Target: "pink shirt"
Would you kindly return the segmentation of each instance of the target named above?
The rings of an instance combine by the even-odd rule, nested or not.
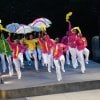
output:
[[[73,34],[69,35],[69,46],[72,48],[76,48],[76,44],[77,36],[76,34]]]
[[[60,56],[64,54],[65,51],[66,53],[67,47],[67,46],[61,43],[56,43],[58,44],[55,44],[53,57],[55,57],[53,58],[58,60]]]
[[[39,37],[39,42],[42,48],[42,52],[44,53],[48,53],[49,54],[51,50],[52,46],[53,48],[54,43],[53,42],[47,34],[45,38],[46,39],[43,39]]]
[[[68,36],[64,36],[61,41],[61,43],[66,44],[64,45],[68,45]]]
[[[17,58],[18,54],[25,51],[26,50],[25,46],[20,44],[11,42],[10,38],[9,36],[7,40],[9,44],[10,45],[13,52],[13,56],[12,54],[13,58]]]
[[[84,43],[82,39],[83,38],[78,37],[76,43],[77,44],[77,48],[79,51],[84,49]]]
[[[82,37],[82,41],[84,42],[84,48],[88,47],[87,46],[87,39],[84,37]]]
[[[70,21],[69,24],[69,39],[68,43],[69,41],[69,46],[72,48],[76,48],[76,45],[77,35],[73,33],[72,33],[71,29],[72,31],[72,26]]]

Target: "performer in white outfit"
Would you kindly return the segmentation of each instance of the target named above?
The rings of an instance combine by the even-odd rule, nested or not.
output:
[[[45,35],[43,36],[42,37],[40,33],[39,36],[39,43],[41,44],[42,48],[42,54],[43,62],[46,67],[48,67],[48,72],[51,72],[51,48],[53,47],[53,43],[50,38],[48,34],[45,32],[41,34]]]
[[[67,46],[61,43],[59,43],[59,38],[56,38],[55,41],[56,45],[55,43],[54,50],[54,56],[53,54],[54,59],[54,63],[56,68],[57,80],[60,81],[62,80],[61,70],[61,68],[63,72],[65,72],[64,65],[65,65],[65,61],[64,52],[66,53]]]
[[[84,73],[85,73],[86,68],[85,67],[85,62],[83,54],[85,47],[84,46],[84,42],[81,34],[83,33],[78,33],[78,36],[76,41],[77,49],[77,54],[78,58],[77,56],[78,61],[80,64],[81,68],[81,72]]]

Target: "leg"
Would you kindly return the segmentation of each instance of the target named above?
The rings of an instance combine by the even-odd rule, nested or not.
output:
[[[59,61],[54,59],[54,63],[56,68],[57,80],[60,81],[62,80],[62,77],[60,67]]]
[[[42,53],[41,49],[37,48],[38,58],[39,61],[41,61],[42,57]]]
[[[0,54],[1,58],[1,61],[3,72],[6,72],[7,67],[6,66],[5,55],[4,54]]]
[[[19,59],[15,58],[17,59],[13,59],[14,65],[15,65],[15,69],[17,73],[18,79],[21,79],[21,72],[20,67],[20,63]]]
[[[25,55],[28,62],[28,65],[31,65],[32,63],[31,56],[30,58],[29,50],[26,50]]]
[[[77,50],[78,60],[80,64],[81,68],[81,72],[84,73],[85,73],[85,69],[86,71],[85,66],[83,53],[83,50],[79,50],[81,51]]]
[[[71,56],[72,64],[73,68],[77,68],[78,66],[77,57],[76,48],[71,48],[69,47],[70,52]]]
[[[47,68],[48,64],[48,54],[47,53],[43,53],[42,55],[43,59],[43,63]]]
[[[18,56],[19,61],[20,59],[21,64],[21,68],[24,68],[24,62],[23,53],[19,53]]]
[[[9,75],[12,76],[14,72],[12,63],[12,59],[10,55],[8,56],[6,56],[7,61],[8,63]]]
[[[64,66],[65,64],[65,59],[64,55],[62,55],[59,60],[60,60],[61,66],[62,71],[65,72]]]
[[[54,64],[53,60],[54,62],[53,57],[53,49],[51,49],[51,59],[50,57],[51,61],[51,67],[54,68]]]
[[[34,62],[36,71],[38,71],[38,66],[37,53],[35,49],[32,53],[32,54],[34,58]]]
[[[70,64],[70,57],[69,53],[70,53],[68,49],[66,52],[66,62],[69,66]]]
[[[83,53],[85,56],[85,63],[88,64],[89,60],[89,51],[86,47],[83,51]]]
[[[48,72],[51,72],[51,54],[48,54],[47,60],[48,64]]]

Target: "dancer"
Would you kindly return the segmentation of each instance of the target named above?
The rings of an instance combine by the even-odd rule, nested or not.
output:
[[[84,45],[84,40],[83,42],[81,33],[78,33],[78,36],[76,41],[77,49],[77,57],[78,61],[80,64],[81,68],[81,72],[84,73],[85,73],[86,68],[85,68],[84,55],[83,57]]]
[[[56,68],[57,80],[60,81],[62,80],[61,70],[60,70],[61,68],[64,73],[65,71],[64,67],[65,63],[65,59],[64,54],[65,52],[66,54],[67,46],[61,43],[59,43],[59,38],[56,38],[55,41],[54,53],[53,58],[54,56],[54,63]]]
[[[88,48],[87,47],[87,39],[86,38],[81,35],[83,34],[78,34],[80,35],[80,39],[81,37],[84,44],[84,47],[83,54],[85,57],[85,63],[88,64],[89,62],[89,56],[90,52]]]
[[[3,27],[1,23],[3,22],[0,20],[0,34],[1,32],[0,37],[0,53],[1,61],[3,72],[6,72],[7,67],[6,64],[5,58],[7,58],[8,66],[9,71],[9,75],[12,76],[13,74],[13,69],[11,57],[12,53],[12,51],[6,39],[5,39],[2,31],[10,32],[4,28]]]
[[[21,52],[24,47],[21,46],[19,40],[17,39],[15,39],[13,43],[11,40],[11,39],[10,35],[7,39],[9,44],[10,44],[11,47],[13,52],[12,54],[13,60],[14,66],[15,64],[15,69],[17,73],[18,79],[21,79],[21,68],[20,70],[21,66],[20,59],[19,60],[20,57],[24,57],[19,54],[21,54]],[[19,56],[19,55],[21,56],[19,57]]]
[[[73,28],[72,30],[71,21],[70,23],[69,19],[72,14],[72,12],[68,12],[66,15],[66,22],[68,22],[69,26],[68,25],[69,38],[69,42],[68,40],[69,44],[68,42],[69,46],[69,50],[71,55],[72,64],[73,68],[77,68],[78,66],[77,58],[76,47],[76,42],[78,30]]]
[[[27,45],[27,53],[29,56],[29,57],[34,59],[35,67],[36,71],[38,71],[38,62],[37,58],[36,45],[37,42],[34,38],[32,34],[30,34],[29,37],[29,39],[25,39],[24,37],[24,44]]]
[[[48,72],[51,72],[51,48],[53,47],[53,43],[50,38],[48,34],[46,32],[42,32],[42,34],[39,34],[39,41],[42,47],[42,52],[43,62],[46,67],[48,67]],[[42,35],[42,36],[41,37],[41,35]]]
[[[78,66],[77,58],[77,54],[76,50],[77,48],[76,47],[76,43],[78,31],[77,29],[71,27],[71,22],[69,20],[69,49],[71,56],[72,64],[73,68],[77,68]]]

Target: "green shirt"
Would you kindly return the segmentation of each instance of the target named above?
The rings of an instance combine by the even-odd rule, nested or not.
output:
[[[0,40],[0,53],[2,54],[3,53],[8,56],[12,54],[12,50],[11,50],[10,46],[5,38],[1,35]]]

